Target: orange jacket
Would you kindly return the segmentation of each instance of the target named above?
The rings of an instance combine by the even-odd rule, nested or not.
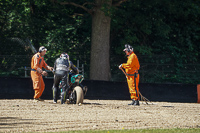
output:
[[[32,57],[31,65],[31,69],[37,70],[39,67],[42,71],[42,67],[46,69],[47,69],[47,65],[48,66],[44,60],[44,58],[39,55],[41,54],[37,53]]]
[[[140,65],[137,57],[135,53],[133,52],[126,58],[128,58],[127,63],[123,63],[122,66],[126,71],[127,74],[134,74],[136,71],[137,73],[140,67]]]

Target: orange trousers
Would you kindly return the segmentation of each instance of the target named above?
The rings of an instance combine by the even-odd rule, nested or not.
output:
[[[131,99],[138,100],[140,100],[139,95],[139,87],[138,89],[139,81],[139,73],[136,79],[136,86],[135,88],[134,76],[129,76],[127,77],[127,81],[129,89],[129,91]]]
[[[33,89],[35,90],[34,99],[39,98],[40,98],[44,90],[45,86],[42,76],[42,75],[35,71],[31,71],[31,76],[33,83]]]

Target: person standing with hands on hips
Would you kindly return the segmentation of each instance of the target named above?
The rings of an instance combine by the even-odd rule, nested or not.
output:
[[[48,70],[53,71],[53,68],[47,65],[46,62],[45,62],[43,57],[46,53],[47,49],[43,46],[42,45],[39,49],[39,52],[35,54],[32,58],[31,63],[31,78],[33,82],[33,88],[35,92],[34,97],[34,101],[43,101],[40,98],[44,90],[45,86],[42,75],[45,76],[47,76],[47,72],[42,70],[42,67]]]
[[[137,106],[141,105],[139,103],[140,98],[139,100],[139,87],[138,89],[139,81],[139,75],[138,71],[140,67],[140,65],[138,59],[136,55],[133,51],[132,45],[131,47],[129,44],[125,44],[125,49],[123,50],[126,54],[128,56],[127,59],[128,57],[127,63],[124,63],[119,66],[119,69],[125,69],[126,73],[127,81],[129,89],[130,97],[132,100],[133,101],[129,104],[127,105],[133,105]]]

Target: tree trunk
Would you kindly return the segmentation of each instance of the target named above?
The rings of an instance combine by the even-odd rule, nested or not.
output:
[[[103,5],[102,0],[96,0],[97,5],[96,10],[92,16],[92,33],[91,48],[90,67],[90,79],[93,80],[102,80],[109,81],[110,79],[110,63],[109,59],[110,43],[109,45],[110,39],[110,25],[111,19],[109,16],[105,16],[104,12],[100,10],[102,3]],[[110,5],[112,1],[110,0]]]

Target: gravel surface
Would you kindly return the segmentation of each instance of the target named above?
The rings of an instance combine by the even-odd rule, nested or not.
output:
[[[58,131],[81,130],[92,130],[131,129],[163,128],[200,128],[200,104],[196,103],[178,103],[158,102],[154,102],[151,104],[146,105],[144,102],[140,102],[140,106],[128,106],[127,104],[131,102],[130,100],[93,100],[85,99],[83,104],[79,105],[67,104],[62,105],[59,103],[53,104],[52,100],[46,100],[42,102],[34,102],[33,100],[23,99],[10,99],[12,100],[1,99],[0,102],[0,132],[54,132]]]

